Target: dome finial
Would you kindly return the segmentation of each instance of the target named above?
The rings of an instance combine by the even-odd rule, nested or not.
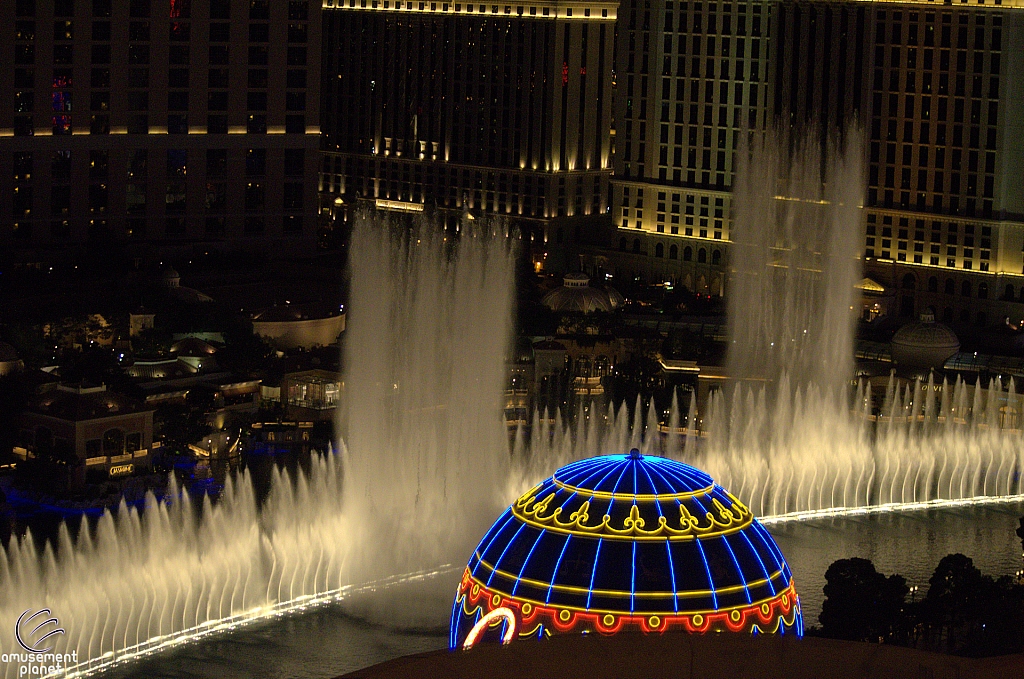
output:
[[[629,455],[630,459],[639,460],[643,458],[643,456],[638,448],[634,448],[630,450]]]

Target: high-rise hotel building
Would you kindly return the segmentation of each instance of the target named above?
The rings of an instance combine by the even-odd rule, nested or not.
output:
[[[732,2],[625,0],[619,10],[617,134],[611,213],[616,232],[611,248],[624,269],[655,279],[671,280],[702,293],[722,293],[726,279],[733,158],[743,128],[762,129],[769,124],[842,126],[855,115],[866,132],[865,159],[868,175],[863,214],[865,272],[889,289],[895,300],[893,312],[908,319],[931,307],[943,321],[984,326],[1024,311],[1024,8],[1017,0],[954,2],[820,2],[813,0]]]
[[[327,207],[342,219],[359,204],[401,212],[429,212],[452,222],[464,214],[504,216],[530,230],[538,238],[559,238],[574,218],[606,212],[611,162],[612,75],[617,2],[522,2],[493,3],[390,0],[326,0],[324,7],[324,161],[321,190]]]
[[[227,246],[296,253],[311,251],[316,243],[318,204],[316,181],[319,163],[320,4],[316,0],[6,0],[0,4],[0,136],[0,247],[29,252],[57,252],[94,241],[120,241],[172,251]]]

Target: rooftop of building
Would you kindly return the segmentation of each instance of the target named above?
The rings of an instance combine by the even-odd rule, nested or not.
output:
[[[46,392],[35,400],[30,409],[34,412],[63,420],[77,422],[142,412],[149,410],[134,400],[124,395],[108,390],[105,385],[91,385],[84,383],[75,385],[60,384],[57,388]]]

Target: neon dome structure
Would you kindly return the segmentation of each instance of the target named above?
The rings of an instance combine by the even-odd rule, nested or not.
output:
[[[803,633],[801,609],[790,570],[777,544],[743,504],[699,469],[661,457],[643,456],[635,449],[628,454],[597,457],[570,463],[520,497],[500,516],[480,542],[464,572],[455,597],[450,628],[450,647],[469,648],[485,639],[508,643],[515,639],[565,633],[614,634],[624,630],[648,633],[687,632]]]

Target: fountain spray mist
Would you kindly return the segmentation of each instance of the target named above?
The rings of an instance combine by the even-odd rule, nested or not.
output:
[[[854,297],[861,270],[859,252],[862,241],[861,210],[865,185],[863,134],[853,129],[841,140],[831,137],[823,148],[815,134],[794,138],[775,130],[753,133],[738,149],[731,238],[729,292],[727,296],[730,336],[727,371],[733,379],[779,381],[786,375],[796,385],[814,385],[828,391],[845,388],[853,369]]]
[[[421,223],[410,230],[379,218],[358,219],[352,235],[350,317],[344,350],[345,396],[337,424],[345,439],[344,512],[352,526],[357,549],[353,572],[368,579],[379,573],[400,573],[450,562],[465,562],[477,538],[506,503],[501,491],[509,464],[501,398],[507,378],[505,367],[513,323],[514,253],[500,223],[464,223],[456,243],[431,224]]]

